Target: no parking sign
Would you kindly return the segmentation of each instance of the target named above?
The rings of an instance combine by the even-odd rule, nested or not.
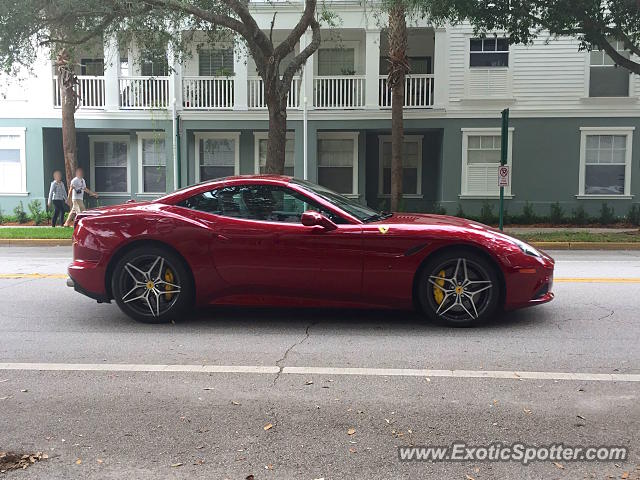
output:
[[[510,184],[510,167],[507,165],[503,165],[499,167],[498,172],[498,187],[508,187]]]

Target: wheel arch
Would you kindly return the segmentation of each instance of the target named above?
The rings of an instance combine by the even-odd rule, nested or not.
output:
[[[506,280],[503,272],[498,263],[498,260],[494,257],[486,250],[479,246],[467,243],[459,243],[457,244],[447,244],[435,249],[424,258],[422,260],[414,275],[412,287],[412,302],[415,308],[419,308],[418,299],[418,280],[427,263],[434,257],[450,251],[467,251],[481,256],[488,261],[497,275],[500,283],[500,291],[499,304],[501,308],[504,304],[506,296]]]
[[[174,247],[162,241],[153,239],[140,239],[127,243],[116,250],[110,259],[105,272],[105,290],[108,298],[113,299],[112,284],[112,277],[115,267],[120,259],[129,252],[137,248],[144,246],[151,246],[167,250],[174,254],[182,263],[188,273],[193,289],[193,296],[195,299],[195,291],[196,285],[194,276],[191,267],[182,254]]]

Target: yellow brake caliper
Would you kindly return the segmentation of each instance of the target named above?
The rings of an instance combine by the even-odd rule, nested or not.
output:
[[[172,271],[168,268],[165,270],[164,280],[169,283],[173,283],[174,281],[174,276]],[[167,292],[171,292],[173,288],[171,285],[165,284],[165,291]],[[167,293],[165,296],[167,302],[171,300],[173,296],[173,293]]]
[[[443,302],[444,298],[444,289],[433,286],[433,292],[434,298],[437,304],[439,305]],[[445,283],[444,279],[445,275],[445,271],[441,270],[437,276],[442,278],[442,280],[435,280],[436,284],[440,287],[444,287]]]

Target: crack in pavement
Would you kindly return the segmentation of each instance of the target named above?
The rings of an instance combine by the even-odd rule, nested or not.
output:
[[[280,369],[275,376],[273,381],[272,386],[275,386],[281,375],[284,367],[283,364],[286,360],[290,352],[295,348],[301,345],[309,339],[310,333],[310,329],[318,323],[318,320],[307,325],[303,338],[294,343],[288,347],[283,356],[278,360],[274,364]]]
[[[611,317],[615,314],[615,310],[614,309],[610,309],[601,305],[594,303],[590,304],[596,307],[609,312],[609,313],[605,315],[598,318],[597,321],[600,321]]]

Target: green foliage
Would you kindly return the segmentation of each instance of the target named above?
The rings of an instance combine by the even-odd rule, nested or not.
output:
[[[532,203],[531,205],[528,201],[524,204],[521,220],[523,224],[534,224],[539,220],[535,213]]]
[[[599,217],[599,223],[603,225],[609,225],[615,223],[617,219],[616,218],[613,208],[608,206],[608,205],[605,201],[601,206]]]
[[[634,225],[640,225],[640,205],[636,204],[634,204],[630,207],[629,211],[626,216],[626,221],[631,224]]]
[[[561,207],[559,202],[556,202],[550,205],[550,212],[549,219],[552,224],[560,224],[564,223],[565,219],[565,213],[563,208]]]
[[[579,205],[578,208],[572,211],[572,223],[579,225],[584,225],[588,223],[590,219],[588,214],[586,212],[583,205]]]
[[[5,222],[4,210],[0,206],[0,225],[4,224]]]
[[[461,204],[458,204],[455,216],[461,218],[466,218],[465,215],[463,208]]]
[[[428,17],[436,24],[449,23],[457,23],[467,20],[471,22],[478,36],[491,35],[495,32],[505,32],[511,43],[530,44],[540,35],[566,35],[578,37],[581,49],[589,49],[607,44],[616,38],[626,40],[630,45],[629,50],[640,48],[640,8],[637,0],[577,0],[569,1],[547,0],[460,0],[419,0],[422,14]],[[640,63],[622,55],[614,55],[614,60],[620,65],[640,75]]]
[[[433,213],[437,215],[445,215],[447,214],[447,210],[446,209],[443,205],[439,203],[435,203],[433,209]]]
[[[488,202],[484,202],[480,212],[480,216],[479,218],[480,222],[487,224],[495,224],[498,220],[497,216],[494,213],[494,205]]]
[[[16,219],[16,221],[21,224],[27,223],[28,219],[28,217],[24,209],[24,206],[22,201],[20,201],[18,205],[13,209]]]
[[[40,200],[37,199],[30,202],[27,206],[30,213],[31,219],[34,221],[35,225],[41,225],[45,217]]]

